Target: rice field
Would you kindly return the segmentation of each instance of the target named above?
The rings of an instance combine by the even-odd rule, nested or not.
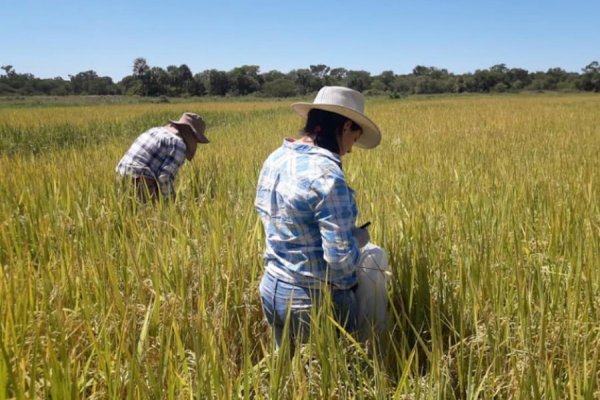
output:
[[[371,221],[371,240],[388,250],[393,277],[390,292],[390,329],[384,341],[362,344],[343,334],[339,338],[327,310],[314,317],[317,328],[309,343],[293,360],[273,352],[269,328],[263,320],[258,293],[264,236],[252,203],[258,173],[266,156],[303,126],[286,101],[204,102],[169,104],[106,104],[71,106],[5,106],[0,108],[0,373],[0,399],[201,399],[258,398],[281,399],[600,399],[600,95],[530,95],[368,99],[367,114],[378,123],[384,135],[382,145],[373,151],[356,149],[342,160],[349,183],[356,190],[360,221]],[[183,111],[195,111],[206,118],[211,144],[199,146],[195,159],[181,168],[177,181],[178,199],[174,204],[139,206],[116,196],[113,168],[136,136],[144,130],[178,117]]]

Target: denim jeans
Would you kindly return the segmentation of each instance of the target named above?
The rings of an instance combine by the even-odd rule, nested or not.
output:
[[[278,349],[282,346],[284,339],[284,330],[289,310],[289,317],[288,338],[293,352],[293,347],[296,342],[306,343],[310,332],[311,310],[313,306],[317,306],[322,303],[323,290],[306,288],[287,283],[265,272],[260,284],[260,292],[263,311],[267,320],[273,329],[274,338]],[[330,289],[334,316],[340,325],[350,332],[354,332],[357,327],[357,316],[358,304],[353,290]]]

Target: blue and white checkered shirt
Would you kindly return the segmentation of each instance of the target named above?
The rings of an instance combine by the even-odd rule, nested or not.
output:
[[[266,271],[279,279],[305,287],[317,287],[325,281],[340,289],[351,288],[356,282],[356,270],[359,260],[359,249],[357,240],[351,234],[356,221],[357,211],[353,190],[347,185],[339,156],[323,148],[286,139],[281,147],[272,153],[264,163],[258,182],[255,206],[262,220],[266,235],[266,249],[264,255]]]
[[[175,194],[174,187],[174,181],[178,170],[185,161],[185,157],[186,145],[182,138],[171,132],[165,127],[154,127],[143,133],[137,138],[117,165],[116,171],[119,175],[135,177],[145,177],[152,178],[156,180],[163,196],[172,198]]]

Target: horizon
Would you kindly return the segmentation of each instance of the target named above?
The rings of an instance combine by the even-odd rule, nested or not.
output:
[[[507,69],[520,68],[525,69],[529,73],[546,73],[550,69],[557,68],[561,69],[567,73],[581,74],[583,69],[592,62],[600,62],[600,60],[591,60],[576,71],[570,71],[559,66],[550,67],[544,70],[529,70],[516,65],[512,66],[506,65]],[[458,75],[473,74],[479,70],[488,70],[493,66],[505,64],[506,63],[497,63],[484,68],[478,68],[475,70],[458,73],[447,69],[442,66],[422,65],[425,67],[433,67],[441,70],[445,70],[452,75]],[[67,76],[39,76],[32,74],[36,79],[58,79],[69,80],[70,76],[74,76],[82,72],[91,71],[89,70],[79,71],[67,74]],[[276,71],[287,74],[295,70],[305,69],[309,69],[309,65],[302,67],[294,68],[288,71],[271,70],[265,70],[259,66],[259,74],[266,73],[272,71]],[[408,71],[401,74],[389,69],[384,69],[376,74],[368,71],[374,77],[379,75],[385,71],[391,71],[396,75],[409,75],[413,73],[413,69],[418,66],[416,65]],[[99,77],[108,77],[112,79],[115,84],[128,76],[132,76],[132,71],[128,74],[118,79],[113,78],[112,76],[99,74],[97,70],[90,69],[97,73]],[[2,66],[11,65],[15,73],[20,74],[32,73],[27,71],[21,71],[11,64],[2,64]],[[217,70],[217,68],[209,68],[199,71],[195,71],[190,68],[193,74],[201,73],[207,70]],[[166,71],[166,66],[159,66],[148,63],[151,68],[158,67]],[[229,72],[235,68],[250,64],[243,65],[235,66],[228,70],[220,70],[218,71]],[[342,66],[333,66],[325,65],[331,68],[346,68]],[[181,64],[169,64],[168,66],[174,65],[179,66],[183,64],[187,65],[186,62]],[[1,71],[0,76],[6,76],[6,72]],[[324,63],[318,63],[313,65],[318,65]],[[350,71],[347,67],[346,69]]]
[[[417,65],[442,69],[457,75],[472,73],[500,64],[533,72],[545,72],[554,67],[570,73],[580,73],[585,66],[600,59],[597,43],[600,38],[600,25],[594,20],[600,11],[600,3],[581,0],[566,2],[537,0],[481,3],[474,0],[459,0],[449,4],[440,0],[432,0],[416,4],[400,2],[349,0],[341,7],[338,3],[308,0],[300,4],[281,4],[274,0],[251,3],[235,0],[224,0],[218,4],[203,2],[198,5],[188,0],[177,0],[169,4],[167,11],[161,2],[135,0],[124,3],[117,0],[84,3],[68,0],[54,5],[41,0],[23,0],[6,8],[0,20],[0,65],[11,65],[17,73],[29,73],[40,79],[64,78],[91,70],[116,82],[131,74],[134,58],[145,58],[149,66],[166,69],[170,65],[187,65],[194,74],[211,69],[226,71],[245,65],[257,65],[262,73],[274,70],[284,73],[318,64],[350,70],[364,70],[375,76],[390,70],[397,75],[410,74]]]

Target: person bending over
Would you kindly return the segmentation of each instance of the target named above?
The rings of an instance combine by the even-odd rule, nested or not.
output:
[[[143,202],[150,200],[157,201],[161,195],[165,200],[175,199],[174,181],[178,171],[186,159],[190,162],[195,155],[198,143],[210,143],[205,135],[206,125],[201,116],[190,112],[184,112],[178,121],[171,120],[164,126],[151,128],[139,135],[116,166],[117,177],[124,181],[125,186],[133,186],[137,198]]]

